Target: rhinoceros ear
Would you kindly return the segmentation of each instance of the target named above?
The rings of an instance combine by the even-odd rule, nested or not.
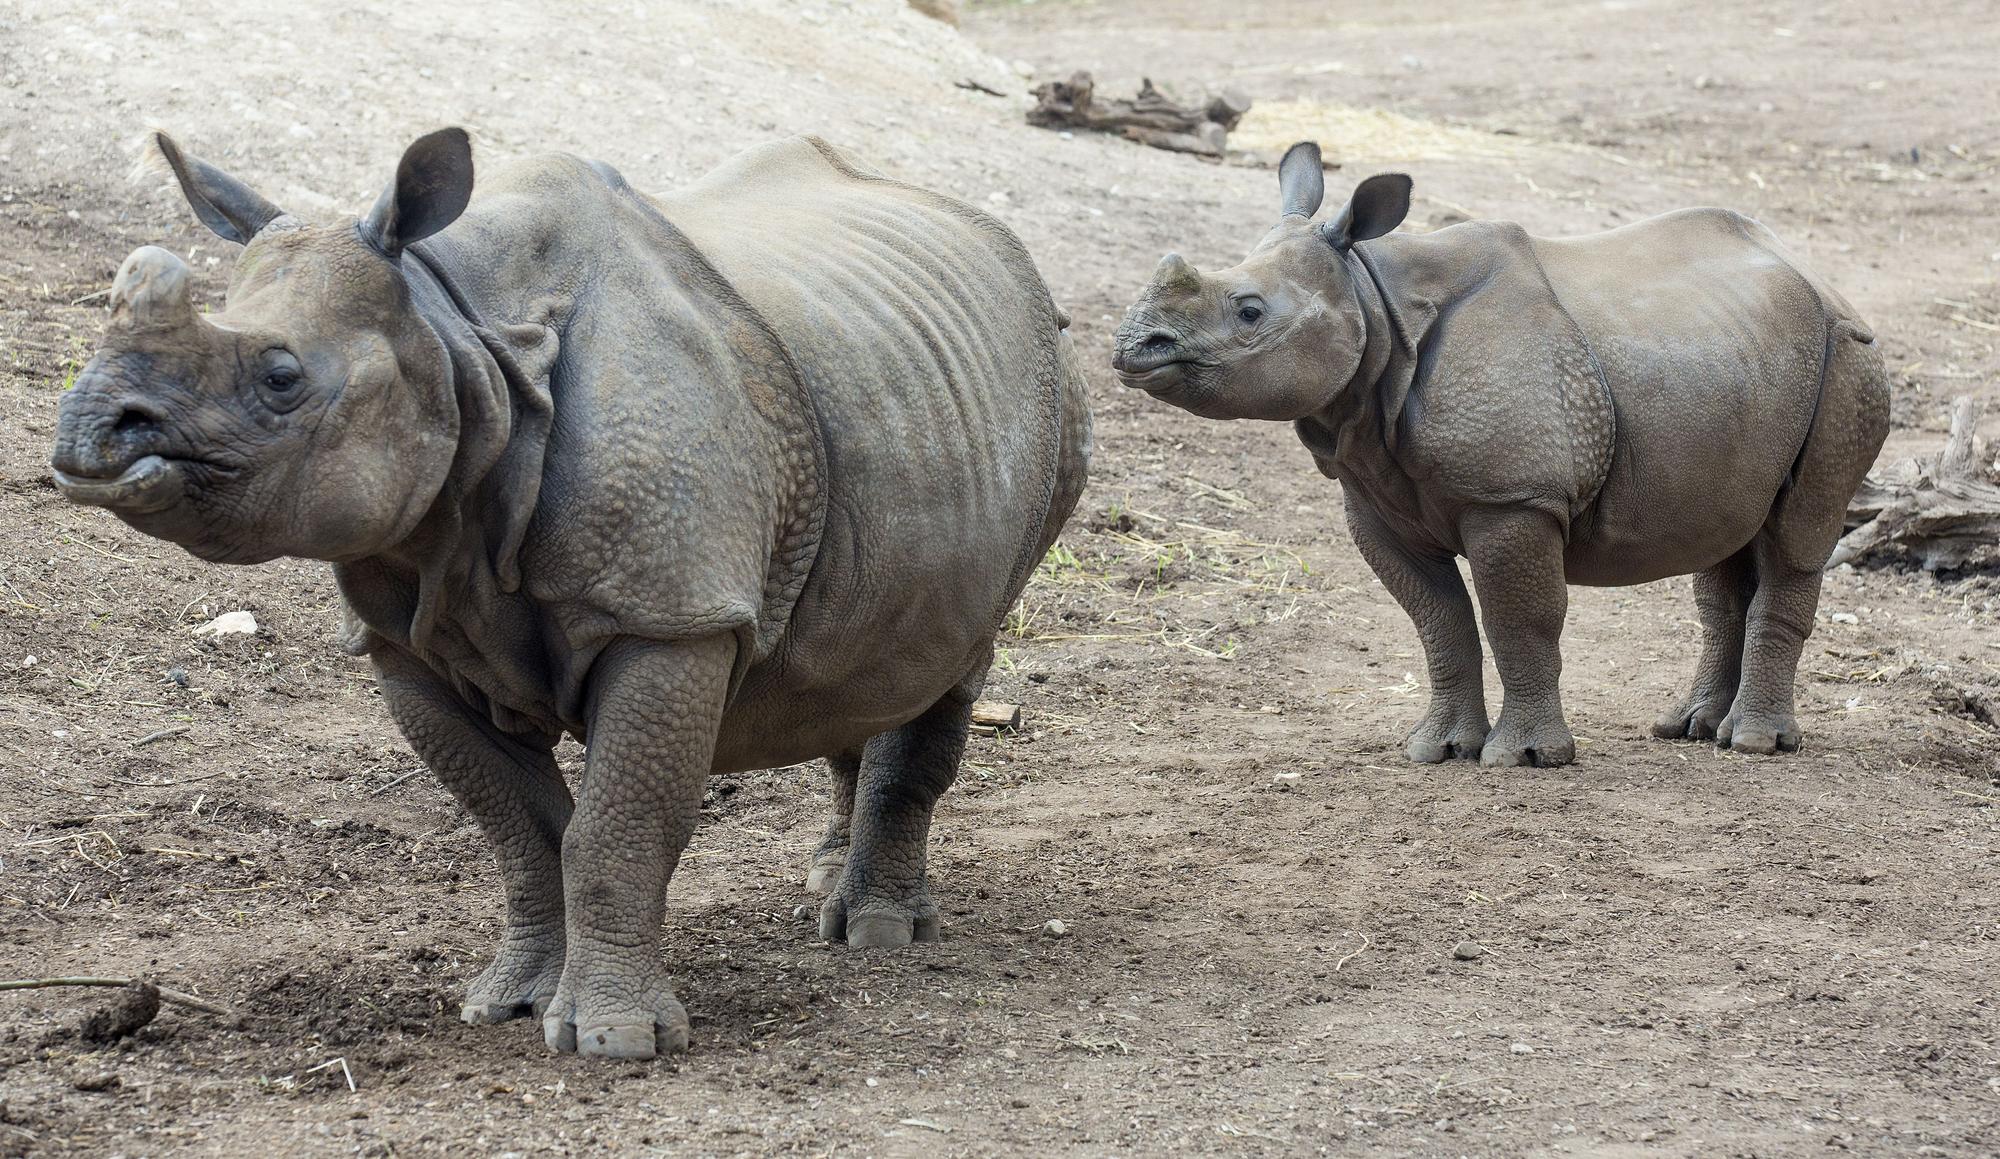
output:
[[[150,132],[150,144],[174,175],[186,199],[202,223],[225,240],[246,244],[268,223],[281,215],[281,211],[243,183],[199,159],[185,155],[174,140],[163,131]],[[150,163],[141,161],[142,169]]]
[[[390,260],[398,259],[404,247],[434,234],[450,225],[462,213],[469,201],[473,186],[473,165],[469,137],[462,128],[452,127],[427,134],[410,145],[399,162],[396,177],[361,223],[362,234]]]
[[[1379,237],[1393,230],[1403,221],[1409,210],[1413,182],[1407,174],[1376,174],[1361,182],[1336,217],[1320,226],[1321,236],[1336,249],[1345,250],[1355,242]]]
[[[1299,216],[1311,218],[1321,206],[1324,195],[1324,180],[1321,153],[1317,143],[1302,141],[1293,145],[1284,156],[1279,167],[1283,216]]]

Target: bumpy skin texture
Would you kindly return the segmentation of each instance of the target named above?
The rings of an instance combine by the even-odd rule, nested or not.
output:
[[[1290,419],[1323,473],[1340,481],[1357,547],[1418,627],[1431,676],[1433,703],[1408,739],[1408,757],[1421,763],[1476,756],[1486,765],[1564,765],[1576,755],[1560,702],[1560,639],[1569,583],[1623,585],[1694,572],[1704,639],[1692,692],[1653,726],[1657,736],[1705,738],[1753,754],[1797,748],[1801,738],[1792,703],[1795,669],[1846,505],[1887,435],[1888,385],[1879,350],[1848,304],[1793,261],[1764,227],[1727,210],[1683,210],[1595,236],[1535,239],[1510,223],[1471,222],[1426,235],[1389,234],[1407,209],[1407,178],[1371,177],[1332,221],[1313,224],[1321,193],[1317,150],[1298,146],[1280,169],[1287,215],[1242,265],[1205,277],[1170,254],[1121,327],[1115,365],[1126,384],[1208,417]],[[1473,609],[1454,557],[1467,557],[1505,695],[1499,719],[1488,727]]]
[[[54,461],[59,487],[206,558],[246,563],[286,554],[331,560],[346,603],[345,647],[373,657],[391,710],[413,746],[489,835],[507,892],[507,925],[493,963],[468,992],[463,1017],[478,1023],[539,1013],[552,1048],[623,1058],[685,1048],[688,1022],[655,949],[669,879],[695,823],[707,774],[830,757],[837,815],[813,861],[831,937],[876,946],[938,936],[923,857],[933,804],[956,775],[969,709],[1007,611],[1076,504],[1087,474],[1091,420],[1066,324],[1017,238],[978,210],[868,172],[820,141],[799,138],[751,150],[687,191],[652,200],[604,166],[557,155],[516,163],[473,185],[469,142],[449,129],[412,144],[378,206],[360,221],[307,227],[160,136],[156,142],[200,217],[222,236],[247,243],[224,312],[195,314],[185,265],[164,250],[140,249],[119,274],[108,341],[64,401]],[[587,765],[574,806],[550,754],[564,732],[587,743]]]

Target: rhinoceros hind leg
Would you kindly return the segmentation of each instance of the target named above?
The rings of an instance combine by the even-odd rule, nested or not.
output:
[[[1805,641],[1811,631],[1820,591],[1822,572],[1792,569],[1784,560],[1780,545],[1770,536],[1759,539],[1756,552],[1757,586],[1747,610],[1741,684],[1728,714],[1716,731],[1716,742],[1739,752],[1762,754],[1797,750],[1803,737],[1795,716],[1795,683],[1797,663]]]
[[[1695,599],[1704,634],[1692,689],[1675,707],[1662,714],[1653,727],[1654,736],[1665,739],[1714,739],[1737,694],[1742,670],[1747,611],[1756,588],[1754,550],[1748,547],[1709,570],[1696,574],[1694,581]]]
[[[832,812],[826,833],[812,855],[806,880],[807,891],[822,895],[832,893],[845,870],[851,841],[851,821],[856,783],[862,759],[862,750],[831,755],[826,759],[832,776]]]
[[[872,738],[865,747],[857,779],[845,869],[820,909],[820,938],[859,948],[895,948],[917,941],[937,941],[940,915],[929,891],[926,873],[928,834],[935,803],[955,779],[968,734],[971,706],[983,681],[984,665],[977,675],[960,685],[910,723]]]

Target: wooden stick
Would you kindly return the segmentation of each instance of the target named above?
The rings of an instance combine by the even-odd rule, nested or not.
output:
[[[976,701],[971,708],[971,720],[974,725],[996,729],[1020,730],[1022,722],[1022,711],[1019,705],[990,701]]]
[[[9,990],[80,986],[123,988],[144,980],[130,978],[70,976],[38,979],[0,980],[0,990]],[[161,1002],[185,1007],[233,1019],[238,1017],[233,1010],[173,989],[148,983],[153,986]]]

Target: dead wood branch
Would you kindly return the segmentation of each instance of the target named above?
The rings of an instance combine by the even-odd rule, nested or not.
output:
[[[1224,92],[1198,107],[1180,104],[1169,99],[1145,79],[1137,96],[1131,100],[1097,97],[1090,72],[1078,71],[1065,80],[1047,82],[1032,90],[1038,105],[1027,113],[1028,123],[1047,128],[1066,128],[1115,133],[1153,147],[1219,158],[1225,153],[1227,133],[1236,126],[1251,104],[1248,97],[1233,91]]]
[[[8,990],[82,986],[123,988],[133,985],[137,980],[130,978],[69,976],[37,979],[0,980],[0,990]],[[233,1020],[237,1018],[236,1013],[228,1008],[170,988],[154,985],[160,1002],[202,1011]]]
[[[1950,431],[1944,448],[1934,457],[1900,465],[1887,479],[1869,477],[1849,505],[1847,524],[1853,527],[1838,543],[1828,564],[1858,563],[1871,558],[1911,557],[1926,571],[1959,568],[2000,558],[2000,489],[1987,474],[1976,431],[1984,405],[1965,395],[1953,401]]]

